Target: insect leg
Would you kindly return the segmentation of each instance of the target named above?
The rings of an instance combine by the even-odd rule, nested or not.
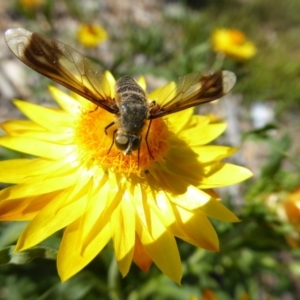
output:
[[[115,135],[117,131],[117,130],[118,129],[114,130],[113,134],[112,143],[107,153],[108,155],[111,150],[114,144],[115,139]],[[106,129],[114,124],[115,123],[113,123],[109,124],[105,129],[105,133],[106,131]]]
[[[146,143],[148,151],[152,159],[154,160],[154,158],[150,150],[148,142],[148,136],[150,129],[152,121],[152,119],[150,119],[150,120],[147,131],[145,138]]]
[[[94,109],[89,111],[89,113],[92,113],[96,111],[99,107],[100,106],[96,106]]]
[[[140,146],[138,149],[138,168],[139,170],[140,157]]]
[[[105,133],[107,136],[107,129],[114,125],[116,122],[114,121],[109,124],[104,128]],[[115,129],[114,134],[116,131]]]

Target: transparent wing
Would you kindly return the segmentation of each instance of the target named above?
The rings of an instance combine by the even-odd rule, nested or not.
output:
[[[20,60],[31,68],[57,82],[75,92],[99,106],[112,113],[118,112],[118,109],[112,96],[112,92],[108,81],[99,66],[83,56],[77,51],[65,44],[56,40],[48,38],[38,33],[33,33],[22,28],[12,28],[5,31],[5,38],[8,45],[11,50]]]
[[[151,107],[149,119],[154,119],[160,117],[208,102],[221,98],[230,91],[236,82],[236,78],[235,74],[229,71],[218,71],[211,74],[205,75],[199,73],[192,73],[180,78],[178,83],[176,86],[169,84],[159,90],[156,96],[156,99],[152,99],[157,103]]]

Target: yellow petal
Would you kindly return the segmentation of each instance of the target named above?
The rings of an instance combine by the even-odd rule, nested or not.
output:
[[[184,139],[187,142],[190,147],[201,146],[199,145],[204,145],[212,141],[222,134],[225,130],[226,128],[226,124],[224,123],[218,123],[216,124],[209,124],[204,126],[200,124],[195,127],[188,129],[184,130],[180,135],[180,138]]]
[[[74,121],[74,117],[64,111],[58,109],[50,108],[46,108],[38,105],[23,101],[19,100],[15,100],[14,103],[19,109],[25,115],[30,119],[45,128],[51,131],[59,132],[61,126],[64,127],[69,127]]]
[[[170,149],[167,158],[166,156],[166,161],[167,169],[174,168],[173,165],[176,164],[176,165],[190,163],[197,163],[198,165],[197,169],[201,168],[201,166],[198,161],[198,156],[199,154],[193,151],[192,150],[185,142],[177,138],[174,138],[173,142],[174,146]],[[180,174],[182,173],[178,173],[176,174]]]
[[[45,194],[41,197],[40,195],[32,197],[1,201],[0,206],[0,220],[5,221],[21,221],[32,220],[39,212],[41,210],[53,199],[61,192],[56,191],[54,192]]]
[[[166,173],[162,171],[158,172],[151,172],[151,175],[153,175],[153,178],[152,176],[148,176],[148,180],[151,187],[155,188],[157,183],[158,182],[159,182],[160,188],[164,190],[168,193],[179,196],[185,194],[190,183],[186,183],[188,182],[183,179],[186,179],[186,175],[188,174],[184,174],[184,176],[179,176],[171,174]],[[199,184],[199,180],[194,183]],[[173,172],[176,174],[181,174],[179,173]]]
[[[99,175],[99,178],[94,178],[94,179],[89,188],[86,192],[88,195],[88,200],[86,205],[85,212],[82,218],[81,229],[81,236],[78,240],[78,244],[77,247],[84,249],[90,241],[85,240],[92,234],[97,235],[98,232],[95,226],[100,218],[102,221],[107,223],[110,219],[104,220],[105,216],[102,214],[109,205],[110,201],[108,199],[107,192],[108,194],[109,186],[107,176],[106,174],[102,174],[102,179]],[[96,232],[92,231],[96,230]]]
[[[30,138],[22,137],[18,137],[2,136],[0,139],[0,145],[7,148],[17,151],[33,155],[51,159],[57,159],[55,160],[61,159],[68,154],[73,150],[73,146],[67,146],[55,144],[52,142],[37,140]]]
[[[110,177],[105,174],[102,174],[102,178],[94,178],[94,187],[91,187],[91,190],[87,191],[89,200],[87,203],[86,210],[84,215],[81,219],[81,227],[77,230],[81,233],[77,237],[76,244],[74,246],[82,252],[85,252],[93,242],[94,238],[98,236],[99,232],[99,227],[110,224],[111,215],[118,206],[122,199],[124,193],[124,189],[118,189],[115,175]]]
[[[166,102],[171,99],[176,95],[176,85],[174,82],[170,82],[164,86],[157,89],[149,94],[148,97],[151,100],[157,102],[159,105],[163,103],[164,102]]]
[[[187,242],[196,246],[202,248],[206,249],[210,251],[219,251],[219,243],[217,235],[213,227],[210,222],[205,215],[201,212],[190,212],[182,208],[177,207],[178,221],[173,228],[174,234]]]
[[[46,178],[40,181],[35,179],[31,181],[6,188],[0,191],[0,199],[5,200],[21,198],[29,197],[43,194],[63,189],[68,187],[72,185],[76,182],[77,178],[77,173],[73,173],[63,176],[59,176],[52,178]]]
[[[149,202],[153,201],[153,199],[147,197],[147,194],[145,190],[138,184],[127,185],[127,189],[131,194],[131,199],[133,203],[135,210],[140,222],[144,225],[143,226],[147,227],[147,222],[148,216],[147,218],[147,213]],[[149,189],[148,192],[150,192]]]
[[[81,105],[74,98],[57,88],[53,86],[49,86],[49,90],[51,94],[54,99],[59,105],[63,110],[71,114],[72,115],[76,115],[82,112],[80,111]]]
[[[86,209],[85,213],[81,219],[81,227],[77,230],[81,233],[77,235],[77,239],[74,245],[75,248],[83,254],[87,251],[91,251],[90,245],[93,244],[94,239],[98,236],[99,232],[99,228],[104,228],[108,223],[109,228],[111,228],[110,224],[111,216],[114,211],[122,200],[124,190],[121,189],[116,191],[112,188],[111,184],[113,184],[114,180],[113,178],[111,181],[105,173],[102,178],[98,180],[94,179],[93,185],[87,193],[89,201],[87,202]]]
[[[144,76],[140,76],[138,80],[137,81],[138,84],[145,92],[146,88],[146,81]]]
[[[126,276],[129,270],[132,260],[134,248],[135,240],[135,213],[134,208],[130,199],[128,192],[125,192],[124,196],[117,209],[115,209],[111,216],[111,224],[113,236],[113,241],[115,253],[119,269],[122,275]]]
[[[6,183],[19,183],[21,182],[31,174],[32,166],[35,170],[36,166],[36,162],[40,159],[12,159],[10,160],[5,160],[0,162],[0,181]]]
[[[169,115],[167,119],[170,124],[170,130],[176,134],[180,133],[185,130],[196,126],[203,126],[208,125],[210,121],[209,117],[206,116],[194,115],[194,108],[189,108],[191,109],[186,109],[177,113],[176,113]]]
[[[107,70],[107,71],[104,72],[104,75],[108,82],[111,88],[111,92],[112,92],[110,95],[112,99],[115,97],[114,91],[116,83],[116,81],[114,77],[111,72]]]
[[[238,222],[240,221],[234,213],[232,212],[225,206],[219,201],[216,200],[212,198],[204,204],[200,208],[203,213],[209,217],[220,220],[226,222]]]
[[[18,240],[16,248],[17,251],[32,247],[48,237],[55,232],[65,227],[80,217],[83,213],[86,205],[87,197],[85,186],[87,180],[84,180],[71,188],[66,189],[45,206],[29,224]]]
[[[204,171],[205,175],[202,180],[198,187],[203,189],[221,187],[234,184],[245,180],[251,177],[252,173],[248,169],[238,166],[232,164],[224,163],[216,163],[216,164],[205,167]]]
[[[170,125],[170,130],[176,134],[180,132],[185,128],[188,127],[192,119],[192,117],[194,110],[192,109],[187,109],[180,112],[169,115],[167,119]]]
[[[151,209],[149,209],[148,214],[148,228],[143,227],[141,223],[137,221],[137,232],[139,236],[141,241],[145,248],[147,252],[153,261],[161,271],[174,281],[180,284],[182,273],[181,266],[181,262],[177,246],[176,241],[173,235],[169,233],[159,219]]]
[[[174,163],[170,169],[171,170],[172,170],[174,174],[180,174],[180,176],[168,175],[169,179],[170,183],[171,181],[177,179],[178,183],[183,182],[182,186],[185,186],[185,190],[189,184],[193,184],[193,185],[197,186],[201,180],[203,176],[202,170],[199,165],[200,164],[185,162],[187,163],[181,162],[177,162],[179,163]],[[178,194],[183,194],[183,189],[182,191]],[[178,184],[177,189],[179,186]],[[175,178],[177,177],[178,179]]]
[[[166,193],[162,190],[152,195],[154,197],[154,201],[148,201],[149,205],[154,212],[158,215],[166,228],[168,228],[174,224],[176,224],[177,220],[175,215],[174,212],[174,206],[175,206],[166,195]]]
[[[70,162],[61,161],[61,160],[54,161],[46,159],[40,158],[34,159],[15,159],[3,161],[0,162],[0,181],[8,183],[24,183],[34,177],[39,176],[39,181],[43,180],[47,178],[65,174],[69,172],[73,172],[73,168],[70,167]],[[32,180],[37,180],[36,178]]]
[[[173,235],[178,237],[184,240],[193,245],[212,251],[217,251],[219,246],[216,232],[207,218],[200,210],[191,212],[171,203],[168,198],[163,195],[163,193],[159,193],[155,195],[156,199],[157,207],[153,205],[151,207],[159,217],[164,224]]]
[[[78,219],[67,227],[64,233],[60,248],[58,254],[57,262],[58,272],[60,277],[62,281],[65,281],[78,272],[88,264],[104,247],[108,242],[111,237],[111,229],[109,223],[99,222],[97,236],[91,236],[91,241],[83,251],[74,246],[78,244],[78,240],[81,236],[81,226],[82,220]]]
[[[85,110],[86,108],[90,109],[90,107],[95,107],[95,105],[91,102],[82,96],[74,92],[70,91],[70,96],[75,99],[76,99],[76,100],[81,108],[81,109],[83,113],[88,113],[88,111],[86,112]]]
[[[46,141],[49,141],[62,144],[66,144],[71,142],[74,135],[74,131],[67,127],[64,132],[62,131],[59,133],[54,132],[50,132],[45,129],[39,125],[30,121],[18,120],[9,121],[2,123],[2,127],[7,134],[11,136],[17,137],[24,137]]]
[[[200,163],[203,164],[210,162],[217,161],[219,161],[232,155],[237,152],[238,149],[230,147],[220,146],[213,146],[209,145],[211,146],[204,146],[192,147],[192,148],[195,152],[199,154],[198,158],[197,158]]]
[[[184,208],[188,210],[194,210],[200,208],[201,208],[211,199],[210,195],[207,194],[199,189],[192,186],[188,186],[185,193],[183,194],[175,195],[171,193],[166,193],[167,196],[171,202]]]
[[[25,120],[14,120],[12,121],[8,121],[1,123],[1,128],[9,135],[16,135],[16,134],[28,131],[34,131],[32,132],[39,131],[48,132],[41,126],[31,121]]]

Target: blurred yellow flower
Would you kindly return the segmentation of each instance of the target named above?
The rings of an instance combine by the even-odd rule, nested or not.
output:
[[[217,296],[211,289],[205,288],[202,294],[201,300],[218,300],[224,297],[217,297]],[[248,300],[250,299],[248,294],[244,292],[238,299],[239,300]],[[191,300],[197,300],[196,297],[193,299],[188,299]]]
[[[38,7],[44,4],[45,1],[43,0],[19,0],[20,4],[24,7],[27,8],[32,8],[30,9],[37,7]]]
[[[284,217],[285,221],[286,221],[292,225],[294,230],[285,235],[286,240],[291,248],[299,248],[300,246],[300,187],[298,187],[295,191],[291,193],[284,199],[282,203],[282,207],[284,211]]]
[[[291,248],[300,248],[300,186],[294,192],[288,193],[287,191],[283,191],[271,194],[266,197],[266,204],[272,213],[277,215],[280,221],[286,225],[290,224],[290,230],[284,234],[285,239]]]
[[[106,41],[108,37],[107,31],[102,27],[100,25],[92,24],[81,24],[78,29],[78,30],[77,34],[79,42],[86,47],[96,47],[100,44]]]
[[[300,231],[300,187],[298,187],[293,193],[289,194],[289,196],[283,201],[283,205],[287,219],[296,229]]]
[[[21,251],[39,243],[60,229],[65,228],[58,254],[58,271],[62,281],[66,280],[84,268],[104,247],[112,239],[118,267],[123,276],[127,274],[133,260],[142,270],[147,271],[153,261],[160,270],[176,282],[180,282],[182,274],[180,257],[176,242],[175,236],[195,246],[217,252],[219,248],[217,235],[208,218],[213,218],[227,222],[235,222],[239,219],[221,203],[212,188],[234,184],[250,177],[252,172],[244,168],[220,161],[233,154],[236,150],[226,146],[205,146],[225,130],[226,125],[222,123],[210,124],[210,117],[193,115],[193,108],[172,115],[166,120],[161,118],[153,119],[148,137],[148,143],[154,159],[150,157],[146,142],[142,143],[139,153],[135,152],[132,156],[125,156],[114,146],[108,151],[112,143],[114,127],[106,136],[103,129],[114,119],[113,115],[75,94],[68,95],[56,88],[50,86],[50,92],[61,108],[60,109],[46,108],[17,99],[14,104],[31,120],[18,120],[3,122],[2,127],[7,135],[0,137],[0,145],[35,156],[36,158],[6,160],[0,163],[0,181],[14,185],[0,191],[0,219],[4,221],[31,221],[20,237],[15,251]],[[112,98],[114,98],[115,79],[108,71],[103,79],[109,84]],[[147,98],[155,101],[157,92],[153,91]],[[141,79],[138,83],[144,88],[146,83]],[[170,94],[174,89],[174,84],[169,84]]]
[[[212,34],[212,46],[214,51],[223,53],[228,56],[234,59],[239,60],[246,60],[252,58],[256,53],[256,48],[254,44],[246,39],[246,37],[243,32],[237,30],[223,29],[216,29]]]
[[[218,299],[215,293],[211,290],[207,288],[206,290],[205,288],[202,294],[202,298],[200,299],[205,300],[218,300]]]

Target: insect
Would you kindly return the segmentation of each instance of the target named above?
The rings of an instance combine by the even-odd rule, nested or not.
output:
[[[150,155],[152,156],[148,146],[147,138],[152,120],[201,104],[218,99],[228,93],[234,85],[236,80],[234,73],[227,71],[219,71],[204,75],[198,72],[186,75],[180,78],[175,91],[170,94],[168,89],[162,88],[155,101],[148,99],[143,89],[129,76],[121,77],[116,83],[115,92],[112,92],[109,84],[100,67],[71,47],[59,41],[44,36],[38,33],[33,33],[22,28],[10,28],[5,33],[5,38],[8,46],[11,50],[20,60],[31,68],[75,92],[102,108],[115,115],[115,120],[104,128],[105,132],[108,128],[117,123],[118,127],[114,132],[112,146],[114,145],[126,155],[131,155],[133,151],[139,150],[142,138],[142,132],[147,120],[151,120],[145,138]]]

